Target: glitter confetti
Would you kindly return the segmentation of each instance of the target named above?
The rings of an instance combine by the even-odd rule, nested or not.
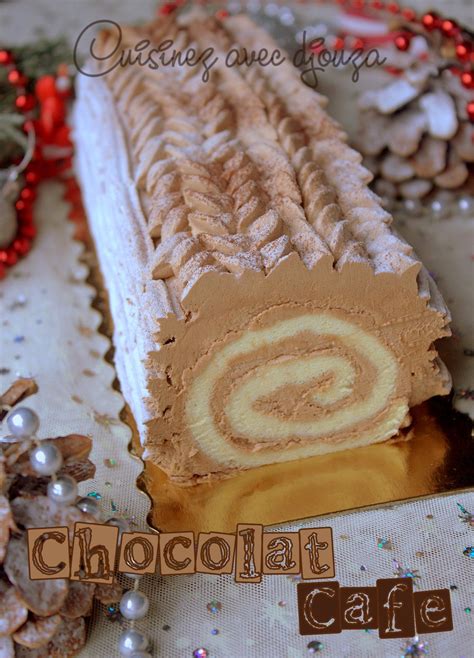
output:
[[[92,328],[81,323],[77,323],[77,329],[80,334],[85,337],[90,337],[94,336],[94,331]]]
[[[118,507],[114,501],[112,499],[111,504],[111,510],[114,512],[118,511]]]
[[[92,416],[95,422],[99,424],[108,429],[109,429],[111,425],[117,425],[120,421],[113,417],[107,414],[102,414],[96,411],[92,411]]]
[[[473,514],[469,512],[459,503],[457,503],[457,505],[461,513],[461,514],[458,515],[462,522],[467,524],[474,528],[474,514]]]
[[[464,610],[464,611],[466,614],[470,614],[471,613],[471,609],[470,607],[466,607]]]
[[[463,554],[468,557],[473,558],[474,558],[474,547],[470,546],[472,547],[467,547],[463,550]]]
[[[395,558],[392,562],[395,570],[393,574],[401,578],[407,577],[412,579],[415,585],[417,584],[416,580],[422,577],[418,574],[418,570],[413,569],[409,568],[404,568]]]
[[[428,652],[428,643],[421,641],[419,637],[416,635],[413,639],[405,641],[405,644],[401,648],[402,652],[402,658],[413,657],[418,657],[426,655]]]
[[[109,468],[112,468],[116,466],[118,461],[112,458],[107,458],[103,460],[104,465]]]
[[[171,626],[167,624],[163,625],[162,629],[165,631],[169,631],[171,628]]]
[[[93,491],[87,493],[87,496],[93,498],[97,500],[99,500],[103,497],[102,496],[99,492]]]
[[[219,630],[217,629],[212,629],[211,631],[211,635],[215,636],[219,634]]]
[[[104,486],[109,488],[112,487],[112,483],[109,481],[105,481],[104,484]]]
[[[455,389],[455,397],[458,399],[463,399],[474,400],[474,389],[470,388],[458,388],[460,389]]]
[[[455,591],[459,588],[455,585],[451,585],[450,588],[451,591]]]
[[[192,653],[193,658],[208,658],[209,654],[208,650],[205,648],[201,648],[194,649],[193,654]]]
[[[283,607],[285,607],[287,604],[287,602],[283,600],[282,600],[278,602],[278,606]]]
[[[123,618],[120,612],[119,605],[117,604],[111,604],[107,606],[105,611],[105,615],[110,621],[122,623],[123,622]]]
[[[319,652],[323,649],[323,643],[318,640],[314,640],[310,642],[309,642],[307,646],[308,653],[313,654]]]
[[[222,604],[219,601],[215,600],[213,600],[207,604],[207,610],[213,614],[219,613],[222,608]]]
[[[25,341],[25,336],[21,335],[16,335],[18,336],[15,336],[13,340],[14,340],[15,343],[21,343]]]
[[[377,547],[381,549],[392,550],[393,546],[391,540],[387,538],[377,538]]]
[[[10,303],[9,310],[15,310],[19,308],[21,308],[25,306],[27,302],[27,299],[25,295],[21,294],[19,294],[14,302]]]
[[[367,567],[365,565],[361,565],[360,568],[360,570],[364,572],[367,571]]]

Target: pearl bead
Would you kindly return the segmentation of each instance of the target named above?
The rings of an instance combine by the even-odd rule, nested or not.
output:
[[[267,3],[264,8],[264,12],[267,16],[272,17],[276,16],[278,14],[279,8],[277,4],[275,3]]]
[[[282,25],[289,26],[294,24],[295,20],[293,13],[289,8],[284,7],[280,11],[279,15],[279,19]]]
[[[7,425],[9,430],[14,436],[21,437],[26,437],[35,435],[39,427],[39,419],[37,414],[32,410],[26,407],[20,407],[10,412],[10,413],[7,419]]]
[[[458,199],[458,206],[460,210],[463,214],[474,214],[474,201],[473,197],[468,196],[464,196]]]
[[[38,474],[47,476],[52,475],[60,469],[63,461],[61,453],[57,447],[51,443],[45,442],[32,450],[30,454],[30,462],[33,468]]]
[[[440,199],[436,199],[432,201],[430,206],[433,213],[435,215],[439,218],[444,218],[447,212],[447,208],[445,203],[444,200]]]
[[[137,620],[145,617],[149,609],[149,599],[144,593],[134,590],[130,590],[123,595],[120,604],[120,612],[127,620]]]
[[[149,640],[144,634],[134,629],[128,629],[123,631],[119,639],[119,651],[121,655],[129,657],[140,651],[146,651],[149,645]]]
[[[124,519],[119,517],[112,517],[107,520],[105,524],[115,526],[119,528],[119,536],[121,536],[123,532],[129,532],[130,528],[130,526],[128,522]]]
[[[421,202],[417,199],[404,199],[403,206],[406,212],[411,215],[417,215],[422,214],[422,206]]]
[[[66,474],[59,477],[48,484],[47,491],[48,497],[56,503],[64,505],[69,505],[74,503],[78,494],[78,489],[76,481],[70,476]]]
[[[99,505],[96,499],[88,496],[81,498],[75,505],[82,511],[93,516],[97,516],[100,512]]]

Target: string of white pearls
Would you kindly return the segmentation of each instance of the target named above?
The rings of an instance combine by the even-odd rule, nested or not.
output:
[[[149,610],[149,598],[143,593],[138,590],[140,578],[138,574],[127,574],[135,580],[133,589],[124,593],[120,602],[119,608],[121,613],[124,618],[130,621],[130,627],[122,632],[119,639],[119,650],[121,655],[133,658],[151,658],[151,654],[147,651],[150,644],[148,637],[143,633],[135,628],[135,622],[144,618],[147,614]]]

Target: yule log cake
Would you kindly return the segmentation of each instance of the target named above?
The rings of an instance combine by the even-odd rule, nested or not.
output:
[[[260,466],[389,440],[410,423],[409,408],[450,389],[450,377],[437,355],[433,342],[448,334],[449,313],[434,283],[412,250],[390,227],[391,218],[367,186],[372,175],[361,165],[361,156],[346,145],[346,134],[323,110],[325,99],[304,85],[290,60],[279,66],[227,68],[224,56],[236,44],[249,50],[277,48],[270,37],[243,15],[223,21],[196,18],[186,25],[169,18],[138,29],[123,29],[122,45],[133,46],[147,38],[153,46],[171,38],[177,50],[214,48],[219,60],[204,83],[202,67],[117,66],[103,77],[79,76],[76,128],[80,179],[113,316],[116,365],[122,389],[138,424],[145,456],[163,468],[174,482],[189,484]],[[95,52],[105,57],[117,44],[117,33],[104,31],[94,45]]]

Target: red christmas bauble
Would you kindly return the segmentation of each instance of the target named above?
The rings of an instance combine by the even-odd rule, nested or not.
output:
[[[39,121],[42,128],[47,135],[51,135],[55,127],[63,122],[65,118],[65,110],[64,103],[58,96],[51,96],[42,101],[41,108],[40,119]]]
[[[51,75],[46,75],[39,78],[35,86],[35,91],[36,95],[41,103],[47,99],[57,94],[55,77]]]

